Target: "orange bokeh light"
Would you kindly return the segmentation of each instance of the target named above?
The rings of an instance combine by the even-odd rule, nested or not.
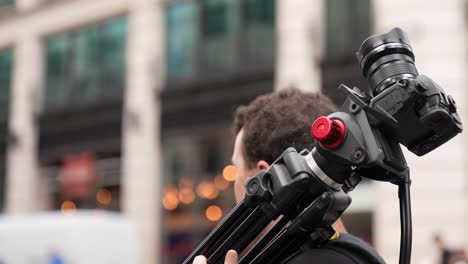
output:
[[[112,195],[110,191],[106,189],[102,188],[104,189],[99,189],[97,193],[96,194],[96,200],[97,200],[99,204],[107,206],[110,205],[110,204],[112,200]]]
[[[224,179],[231,182],[235,180],[237,176],[237,174],[236,169],[234,165],[227,165],[223,170],[223,175]]]
[[[219,193],[214,184],[209,182],[201,182],[197,187],[197,193],[200,197],[211,200],[217,198]]]
[[[163,207],[168,210],[175,210],[178,206],[179,205],[178,192],[177,188],[173,187],[168,187],[164,193],[162,204],[163,202]]]
[[[205,215],[208,220],[214,222],[218,221],[222,216],[223,215],[222,211],[220,207],[216,205],[210,205],[205,211]]]
[[[178,198],[180,201],[181,202],[185,204],[191,204],[195,199],[195,195],[193,191],[190,187],[182,187],[179,192],[178,194]]]
[[[214,181],[215,187],[219,190],[224,190],[228,188],[229,186],[229,182],[224,179],[221,175],[219,175],[215,177]]]
[[[76,205],[71,201],[67,200],[63,202],[62,201],[61,208],[62,213],[67,214],[74,214],[76,211]]]

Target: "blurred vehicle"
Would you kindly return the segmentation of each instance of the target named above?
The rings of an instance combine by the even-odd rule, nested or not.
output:
[[[66,264],[70,263],[77,264],[110,263],[114,264],[123,263],[127,264],[138,263],[136,231],[132,223],[121,214],[101,211],[77,211],[72,213],[48,212],[33,215],[13,216],[4,215],[0,217],[0,264],[24,264],[28,263],[47,264]]]

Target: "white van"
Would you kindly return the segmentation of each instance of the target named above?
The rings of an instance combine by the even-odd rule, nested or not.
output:
[[[120,214],[100,211],[78,211],[73,214],[66,215],[60,212],[48,212],[32,215],[16,216],[0,215],[0,264],[6,264],[130,264],[139,263],[137,256],[137,243],[135,227],[127,219]]]

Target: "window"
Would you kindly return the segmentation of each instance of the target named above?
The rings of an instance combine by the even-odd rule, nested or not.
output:
[[[238,6],[233,0],[207,0],[202,2],[202,25],[201,52],[201,69],[205,75],[210,75],[214,71],[219,72],[219,70],[224,71],[231,69],[237,64],[238,57],[235,52],[236,48],[236,43],[238,35],[236,31],[239,31],[236,14]]]
[[[116,93],[120,93],[120,91],[124,85],[125,79],[125,53],[126,43],[127,23],[126,19],[121,18],[116,20],[105,23],[102,28],[101,35],[102,33],[101,44],[102,50],[106,52],[101,53],[102,73],[101,71],[103,82],[109,86],[109,89],[114,89]]]
[[[255,62],[265,64],[274,64],[273,55],[275,51],[275,2],[271,0],[247,0],[245,3],[244,20],[245,28],[244,49],[244,57],[249,64]]]
[[[11,84],[12,66],[12,51],[5,51],[0,54],[0,119],[6,119],[8,115],[9,105],[10,88]]]
[[[127,19],[122,17],[96,25],[50,37],[47,41],[47,67],[45,105],[47,110],[92,103],[100,99],[112,97],[120,97],[125,83],[125,50],[127,26]]]
[[[0,52],[0,120],[5,122],[2,122],[3,127],[0,129],[6,131],[6,120],[8,117],[9,105],[9,101],[11,82],[13,57],[13,53],[10,49],[6,51]],[[0,168],[0,212],[2,212],[4,208],[5,196],[5,191],[6,171],[5,166],[6,148],[5,150],[2,145],[1,153]]]
[[[186,78],[195,75],[197,54],[196,41],[198,35],[197,30],[198,12],[198,7],[194,1],[176,3],[168,7],[166,11],[166,29],[168,33],[166,38],[167,56],[167,72],[169,79],[180,77],[181,78]]]
[[[0,8],[6,7],[13,6],[15,1],[13,0],[0,0]]]
[[[206,0],[202,2],[202,21],[201,25],[202,29],[201,46],[201,55],[200,66],[203,74],[210,75],[215,72],[232,70],[238,63],[239,56],[236,53],[236,45],[239,37],[239,5],[235,5],[241,1],[225,0]]]
[[[325,56],[322,65],[322,82],[323,92],[333,100],[335,104],[340,105],[344,102],[345,94],[338,91],[338,86],[342,83],[350,87],[355,86],[365,90],[368,85],[362,74],[355,55],[361,44],[372,32],[372,15],[371,0],[326,0],[325,42]]]
[[[228,22],[229,18],[235,10],[230,5],[232,1],[226,0],[207,0],[202,3],[202,26],[203,36],[207,38],[221,36],[228,32]]]
[[[275,50],[275,1],[271,0],[203,0],[193,1],[178,1],[169,5],[166,10],[167,68],[169,80],[213,76],[223,73],[234,72],[251,67],[269,66],[273,65]]]
[[[371,32],[371,5],[370,0],[328,0],[326,3],[326,57],[332,57],[353,56],[360,46],[361,43],[368,37]]]
[[[226,139],[225,134],[231,132],[226,128],[215,131],[207,130],[200,134],[195,133],[185,134],[167,134],[163,136],[162,142],[164,186],[162,194],[163,211],[164,249],[160,263],[181,263],[222,218],[211,219],[207,214],[207,208],[215,206],[221,210],[221,214],[227,214],[235,204],[233,191],[233,182],[227,181],[223,176],[223,170],[230,162],[233,144],[232,139]]]

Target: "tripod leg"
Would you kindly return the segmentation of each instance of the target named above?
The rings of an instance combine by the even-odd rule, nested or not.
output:
[[[251,262],[263,248],[265,248],[284,227],[290,220],[286,217],[284,216],[257,242],[242,258],[239,262],[239,264],[246,264]]]
[[[223,220],[199,245],[182,264],[191,264],[197,255],[203,255],[208,256],[212,254],[216,249],[215,245],[222,243],[242,222],[247,216],[253,212],[255,208],[248,207],[243,200],[242,202],[236,205],[236,206]]]
[[[281,263],[282,260],[288,257],[291,253],[291,249],[297,249],[301,244],[299,240],[291,233],[284,229],[267,248],[266,248],[249,263],[252,264],[258,264],[277,263]]]
[[[328,242],[330,238],[335,232],[331,226],[347,207],[351,201],[348,195],[341,191],[339,192],[327,192],[318,197],[289,224],[273,242],[268,245],[251,263],[269,263],[273,260],[278,263],[290,256],[298,249],[309,236],[312,240],[318,246]]]
[[[245,249],[248,245],[268,224],[271,220],[267,218],[258,206],[248,217],[244,219],[242,223],[238,226],[236,228],[222,244],[215,251],[212,255],[208,255],[208,263],[217,263],[223,260],[225,255],[229,249],[233,249],[239,252]]]

